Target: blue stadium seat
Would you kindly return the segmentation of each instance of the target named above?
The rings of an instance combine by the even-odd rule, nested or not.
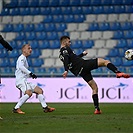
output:
[[[112,0],[102,0],[101,3],[101,5],[111,5],[112,4]]]
[[[12,0],[9,2],[11,3],[5,3],[5,6],[11,8],[17,7],[18,5],[18,1],[14,0],[16,1]]]
[[[133,37],[133,31],[131,30],[127,30],[129,31],[125,31],[124,37],[127,39],[132,39]]]
[[[91,3],[89,4],[95,6],[99,6],[101,4],[101,0],[90,0]]]
[[[16,40],[17,48],[20,49],[21,49],[23,45],[28,43],[28,41],[25,41],[25,39],[17,41]]]
[[[64,71],[64,68],[62,67],[57,67],[56,70],[57,73],[61,73],[61,75]]]
[[[125,6],[125,12],[128,13],[132,13],[133,11],[133,5],[127,5],[129,6]]]
[[[0,67],[8,67],[9,65],[9,59],[7,58],[2,58],[0,61]]]
[[[90,5],[91,1],[89,0],[80,0],[80,5],[82,6],[86,6]]]
[[[94,6],[93,8],[93,12],[92,13],[96,14],[100,14],[104,13],[104,7],[102,6]]]
[[[124,57],[126,49],[124,48],[120,48],[118,49],[119,53],[119,56]]]
[[[114,34],[113,38],[116,39],[123,39],[124,37],[124,35],[122,31],[115,31]]]
[[[40,0],[29,0],[28,2],[28,6],[31,7],[38,7],[39,3]]]
[[[110,26],[109,23],[105,22],[100,24],[99,25],[99,30],[103,31],[110,30]]]
[[[72,14],[72,9],[69,5],[68,7],[62,7],[62,14],[67,15]]]
[[[115,7],[115,13],[125,13],[125,6],[124,5],[120,6],[121,5],[117,6],[113,6]]]
[[[17,66],[16,65],[17,58],[10,58],[9,61],[9,66],[13,67]]]
[[[104,6],[104,14],[109,14],[114,13],[114,6]]]
[[[18,32],[16,36],[15,40],[25,40],[26,36],[24,32]]]
[[[38,3],[39,1],[38,6],[41,7],[48,7],[49,5],[49,0],[39,0]]]
[[[124,66],[119,66],[119,69],[118,70],[122,72],[126,72],[126,67],[125,66],[123,67]]]
[[[64,16],[62,15],[54,15],[53,18],[53,22],[58,23],[64,22]]]
[[[8,53],[7,52],[5,49],[3,50],[4,49],[0,49],[0,58],[2,58],[7,57]]]
[[[127,45],[127,40],[121,39],[119,40],[118,41],[116,47],[117,48],[125,48]]]
[[[18,7],[27,7],[28,5],[28,0],[26,0],[20,1],[22,0],[18,1]]]
[[[83,41],[82,42],[82,48],[85,49],[90,48],[95,45],[94,44],[93,40],[85,40]]]
[[[19,55],[19,51],[16,49],[14,49],[14,50],[9,53],[8,52],[8,57],[11,58],[15,58],[16,56],[16,59]]]
[[[74,15],[64,15],[64,22],[68,23],[75,22],[75,20]]]
[[[55,67],[51,67],[49,68],[45,68],[47,74],[48,72],[49,75],[57,72]]]
[[[33,60],[32,58],[32,67],[41,67],[42,63],[43,65],[43,60],[39,58],[38,59],[34,58]]]
[[[110,30],[120,30],[121,28],[120,23],[118,22],[113,22],[115,23],[111,23],[110,26]]]
[[[31,54],[30,57],[34,58],[38,58],[41,54],[40,49],[33,49]]]
[[[126,5],[132,5],[133,4],[133,0],[123,0],[123,4]]]
[[[36,40],[42,40],[46,39],[47,35],[46,34],[48,33],[44,32],[37,32],[36,35]]]
[[[83,15],[84,14],[91,14],[93,10],[92,6],[87,7],[87,9],[84,5],[82,8]]]
[[[44,49],[49,48],[50,44],[49,45],[49,41],[43,40],[45,41],[39,41],[38,46],[40,49]]]
[[[47,40],[56,40],[58,38],[58,34],[55,32],[47,32]]]
[[[80,40],[75,40],[77,41],[72,41],[71,48],[74,49],[78,48],[82,48],[82,41]]]
[[[82,7],[78,6],[80,7],[72,7],[72,14],[83,14],[82,11]]]
[[[85,16],[81,14],[79,15],[75,15],[74,20],[74,22],[79,23],[83,22],[85,20]]]
[[[69,0],[60,0],[59,2],[59,6],[64,6],[62,7],[66,6],[69,6],[70,2]]]
[[[26,35],[26,39],[28,40],[32,40],[36,39],[36,33],[34,32],[27,32]]]
[[[53,6],[57,7],[59,4],[59,0],[49,0],[49,6],[53,7]]]
[[[70,5],[73,6],[79,6],[80,4],[80,0],[70,0]]]
[[[61,7],[51,7],[51,15],[58,15],[62,13],[62,11]]]
[[[34,49],[38,48],[38,41],[34,40],[30,41],[29,40],[29,44],[30,44],[32,49]]]
[[[34,29],[35,32],[39,32],[44,31],[45,28],[43,23],[37,23],[39,24],[35,24]]]
[[[34,24],[26,24],[25,26],[24,24],[24,28],[23,31],[28,32],[34,31]]]
[[[65,23],[58,23],[60,24],[56,24],[56,31],[60,31],[58,32],[62,31],[66,31],[65,30],[67,27]]]
[[[111,62],[116,66],[121,66],[122,64],[122,59],[119,57],[114,57],[116,58],[111,58]]]
[[[129,49],[133,49],[133,39],[129,39],[131,40],[128,40],[127,46]]]
[[[23,8],[25,7],[21,8],[20,9],[20,15],[30,15],[31,12],[29,7]]]
[[[131,67],[127,67],[126,71],[128,71],[126,72],[132,74],[133,72],[133,68]]]
[[[1,16],[9,15],[10,11],[9,8],[3,8],[0,15]]]
[[[14,16],[15,15],[19,15],[20,13],[20,9],[18,8],[11,8],[10,11],[10,15]]]
[[[60,44],[59,40],[53,40],[55,41],[50,41],[50,45],[49,48],[51,49],[55,49],[60,48]]]
[[[33,7],[35,8],[30,8],[30,15],[36,15],[40,14],[40,8],[38,7]]]
[[[124,58],[123,61],[122,65],[125,66],[133,66],[133,61],[129,61]]]
[[[45,23],[50,23],[54,21],[53,19],[53,15],[49,15],[45,16],[45,17],[43,21]]]
[[[51,13],[51,9],[52,8],[48,7],[43,8],[45,7],[40,7],[40,15],[49,15]],[[42,6],[44,6],[43,4]]]
[[[115,57],[119,55],[119,53],[118,49],[114,48],[110,50],[108,54],[108,57]]]
[[[13,30],[13,25],[11,24],[5,24],[3,30],[1,31],[6,32],[14,31]]]
[[[60,38],[60,37],[65,35],[68,36],[69,36],[69,33],[67,32],[58,32],[58,38]]]
[[[45,68],[39,67],[34,67],[33,69],[35,70],[33,70],[35,74],[39,73],[43,74],[47,72],[46,71]]]
[[[121,5],[123,2],[123,0],[112,0],[112,4],[115,5]]]
[[[79,49],[74,49],[75,54],[78,55],[82,53],[83,51],[83,49],[81,48],[77,48]]]
[[[98,23],[94,23],[96,22],[92,23],[89,25],[89,29],[87,30],[91,31],[94,31],[99,30],[99,26]]]
[[[1,73],[8,74],[9,75],[11,73],[15,73],[13,72],[11,67],[4,67],[0,69]]]
[[[48,32],[50,31],[54,31],[55,29],[56,28],[54,23],[49,23],[45,24],[45,31],[49,31]]]
[[[19,32],[24,30],[24,25],[22,24],[14,24],[13,27],[13,31],[15,32]]]
[[[133,29],[133,26],[131,22],[123,22],[125,23],[121,23],[121,30],[129,30]]]

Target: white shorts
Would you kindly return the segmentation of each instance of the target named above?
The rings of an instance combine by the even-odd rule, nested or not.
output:
[[[16,87],[22,91],[24,95],[26,90],[32,90],[30,91],[34,92],[34,90],[37,85],[36,85],[32,83],[27,81],[28,80],[23,79],[19,81],[16,81]]]

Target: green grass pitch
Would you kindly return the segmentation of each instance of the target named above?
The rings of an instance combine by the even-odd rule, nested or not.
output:
[[[3,120],[0,120],[0,133],[133,133],[133,104],[131,103],[129,104],[125,103],[121,104],[119,103],[115,104],[101,103],[100,106],[102,111],[102,115],[97,115],[93,114],[94,110],[93,104],[89,103],[57,103],[49,103],[49,106],[57,108],[56,109],[56,111],[51,113],[45,113],[43,112],[40,104],[38,103],[27,103],[23,105],[21,109],[25,112],[27,113],[22,115],[12,113],[12,108],[14,107],[15,103],[0,103],[0,116],[3,117]]]

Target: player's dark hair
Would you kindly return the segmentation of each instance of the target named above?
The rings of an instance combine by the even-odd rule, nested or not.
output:
[[[62,36],[60,39],[60,43],[61,43],[66,39],[70,39],[70,37],[68,36]]]

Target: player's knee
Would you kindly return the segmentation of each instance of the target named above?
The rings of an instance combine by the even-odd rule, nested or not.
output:
[[[32,91],[30,90],[28,90],[24,93],[30,96],[29,97],[33,96],[32,95]]]

